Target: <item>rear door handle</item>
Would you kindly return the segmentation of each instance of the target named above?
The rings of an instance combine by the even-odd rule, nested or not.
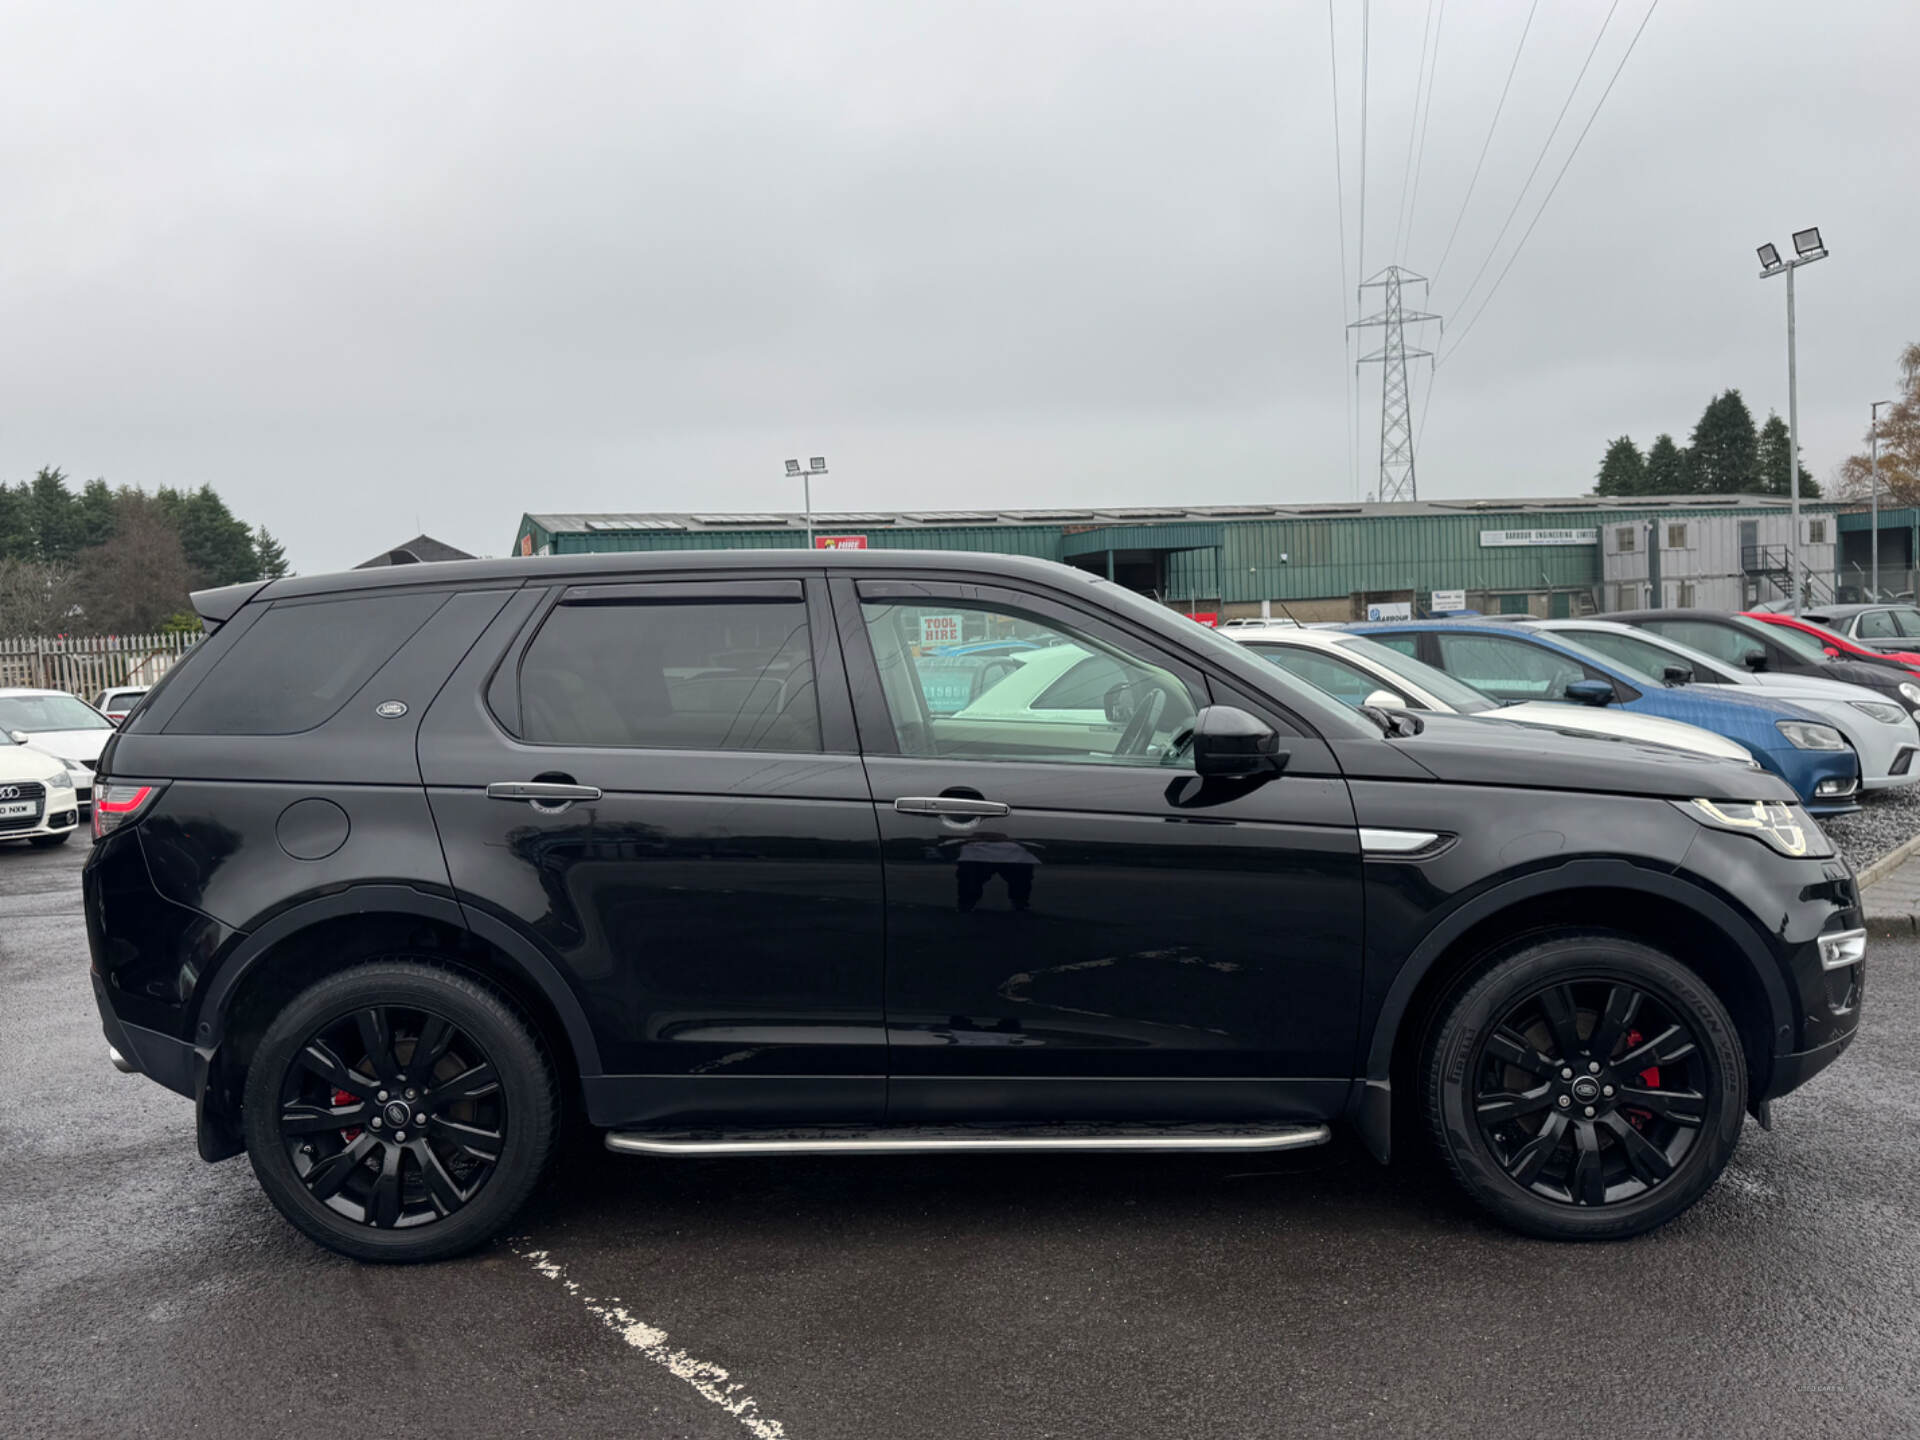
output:
[[[551,804],[581,801],[596,801],[602,798],[602,791],[597,787],[569,783],[512,781],[490,783],[486,788],[486,797],[493,799]]]
[[[1011,808],[1005,803],[979,799],[943,796],[929,797],[900,797],[894,803],[895,812],[906,814],[973,818],[1007,816]]]

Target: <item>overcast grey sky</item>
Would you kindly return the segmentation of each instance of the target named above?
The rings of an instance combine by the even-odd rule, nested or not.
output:
[[[779,464],[786,455],[828,455],[815,504],[829,508],[1340,499],[1352,494],[1326,4],[1083,0],[841,0],[837,3],[212,5],[10,0],[0,28],[0,478],[23,480],[42,463],[138,486],[215,484],[240,514],[279,533],[302,571],[344,567],[423,529],[478,553],[505,553],[524,510],[799,508]],[[1803,450],[1821,476],[1853,446],[1904,342],[1920,338],[1920,166],[1914,122],[1920,7],[1909,0],[1664,0],[1541,222],[1472,333],[1438,373],[1419,457],[1423,497],[1582,493],[1612,435],[1685,434],[1712,392],[1739,386],[1758,416],[1785,407],[1784,294],[1756,278],[1755,244],[1818,223],[1834,257],[1800,274]],[[1427,0],[1373,0],[1369,73],[1366,265],[1438,266],[1528,10],[1528,0],[1448,0],[1413,226],[1393,250]],[[1432,297],[1458,336],[1478,271],[1612,0],[1549,0],[1540,6],[1474,196]],[[1360,0],[1338,0],[1349,272],[1358,264]],[[1555,174],[1649,1],[1622,0],[1532,194]],[[1364,470],[1377,444],[1378,367],[1365,371]],[[1534,212],[1529,199],[1478,287],[1483,295]]]

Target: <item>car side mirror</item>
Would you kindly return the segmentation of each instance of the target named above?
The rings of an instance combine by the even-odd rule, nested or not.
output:
[[[1384,689],[1377,689],[1367,695],[1362,703],[1363,707],[1391,709],[1408,709],[1408,702],[1401,696],[1394,692]]]
[[[1279,735],[1268,723],[1240,708],[1216,704],[1201,709],[1195,717],[1191,734],[1193,766],[1200,777],[1250,777],[1278,774],[1283,770],[1290,753],[1279,750]]]
[[[1825,654],[1830,658],[1837,658],[1841,652],[1834,646],[1829,645],[1824,647]]]
[[[1133,685],[1123,681],[1112,686],[1103,696],[1103,709],[1106,720],[1113,724],[1124,724],[1129,721],[1137,708],[1138,698]]]
[[[1567,699],[1585,705],[1599,707],[1610,703],[1616,697],[1611,683],[1604,680],[1582,679],[1567,684],[1564,693]]]
[[[1751,671],[1757,672],[1765,668],[1767,659],[1765,651],[1758,648],[1746,650],[1742,657],[1743,664]],[[1829,648],[1828,655],[1837,653]]]
[[[30,737],[24,732],[18,729],[10,729],[7,733],[9,740],[16,745],[25,745],[29,743]]]
[[[1665,665],[1661,676],[1669,685],[1684,685],[1690,683],[1694,677],[1694,669],[1684,664],[1674,663]]]

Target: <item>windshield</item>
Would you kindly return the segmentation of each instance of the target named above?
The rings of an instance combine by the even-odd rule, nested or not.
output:
[[[0,729],[19,730],[30,733],[71,730],[113,729],[112,722],[76,698],[68,695],[28,695],[0,697]]]
[[[1365,637],[1356,636],[1341,643],[1341,649],[1366,658],[1383,668],[1410,681],[1456,712],[1464,714],[1478,714],[1499,708],[1499,702],[1467,683],[1419,660]]]
[[[1815,663],[1825,663],[1829,658],[1825,647],[1829,644],[1844,650],[1848,642],[1836,633],[1824,627],[1819,627],[1820,635],[1812,634],[1789,625],[1754,621],[1735,616],[1732,622],[1760,638],[1774,640],[1802,659]]]

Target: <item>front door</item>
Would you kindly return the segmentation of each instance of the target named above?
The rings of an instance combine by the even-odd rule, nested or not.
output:
[[[458,898],[481,936],[507,931],[538,948],[581,999],[606,1073],[585,1085],[595,1121],[610,1125],[756,1119],[878,1121],[884,1109],[883,944],[878,839],[822,581],[756,576],[750,578],[577,585],[518,599],[448,684],[421,728],[421,766]]]
[[[1318,1118],[1338,1107],[1351,1072],[1362,953],[1360,860],[1350,798],[1326,747],[1294,725],[1287,773],[1264,784],[1200,782],[1176,742],[1213,693],[1191,661],[1056,597],[992,585],[835,579],[834,596],[883,846],[887,892],[890,1118]],[[1013,662],[962,708],[939,705],[952,647],[993,640]]]

